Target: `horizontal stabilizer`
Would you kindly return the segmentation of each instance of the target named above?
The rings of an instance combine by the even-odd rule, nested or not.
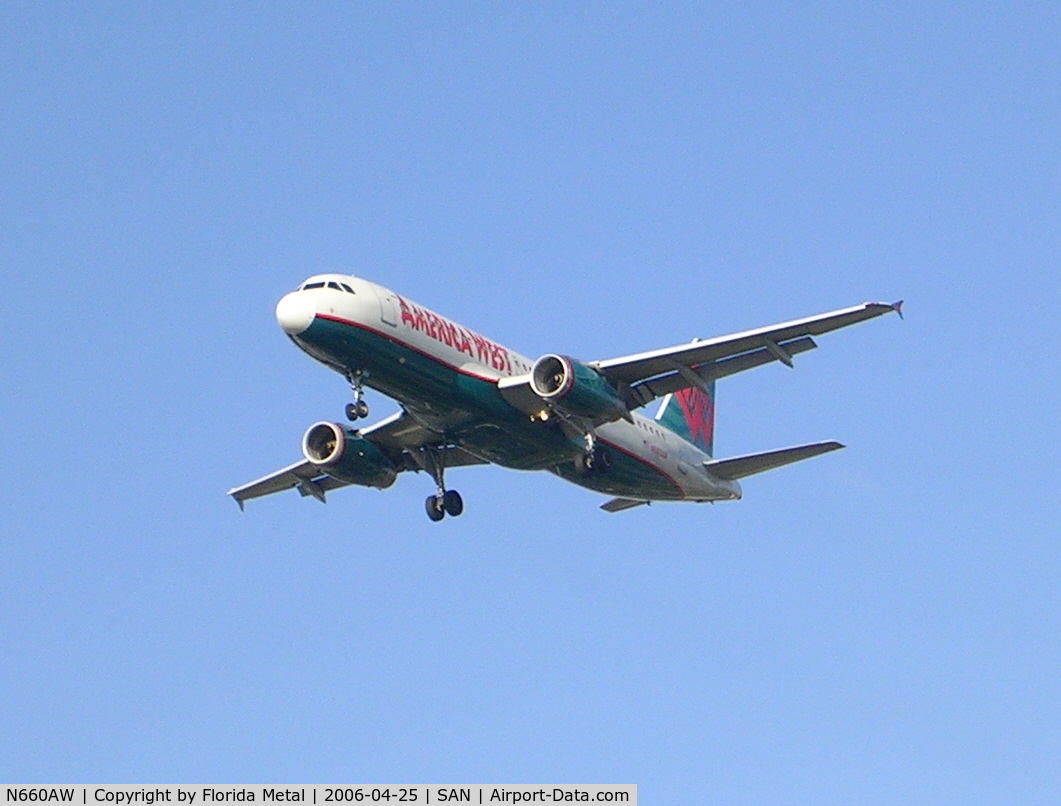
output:
[[[643,505],[646,505],[650,502],[643,500],[638,500],[623,498],[613,498],[601,506],[602,510],[612,513],[621,511]]]
[[[845,447],[836,441],[828,441],[766,452],[719,460],[711,460],[704,462],[704,466],[709,473],[717,478],[727,480],[736,480]]]

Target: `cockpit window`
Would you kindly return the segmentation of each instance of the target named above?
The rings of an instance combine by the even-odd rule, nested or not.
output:
[[[340,283],[339,285],[347,292],[353,294],[355,293],[352,288],[348,285],[344,283]]]
[[[318,288],[323,288],[326,284],[323,282],[315,282],[313,283],[308,283],[303,286],[303,290],[313,289]]]
[[[326,287],[337,290],[341,290],[339,284],[335,282],[328,282]]]

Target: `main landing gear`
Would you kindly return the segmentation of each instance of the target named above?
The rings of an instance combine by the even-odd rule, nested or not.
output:
[[[459,516],[463,511],[463,502],[459,493],[454,490],[447,490],[442,493],[440,498],[439,494],[428,496],[425,501],[425,509],[429,519],[436,522],[442,520],[446,513],[454,517]]]
[[[613,464],[610,453],[605,448],[596,448],[579,455],[575,459],[575,466],[577,474],[582,478],[607,473]]]
[[[444,449],[425,449],[424,453],[426,469],[430,472],[436,484],[436,494],[426,497],[425,504],[425,510],[429,519],[435,522],[441,521],[446,514],[456,517],[462,514],[464,508],[463,501],[459,493],[454,490],[446,490],[444,480]]]
[[[363,383],[366,372],[359,370],[357,371],[348,373],[347,379],[351,386],[354,399],[352,403],[345,404],[345,414],[348,420],[355,421],[360,418],[364,418],[368,416],[369,412],[369,408],[367,404],[363,399]]]
[[[612,465],[611,455],[605,448],[597,446],[593,433],[586,433],[586,450],[574,459],[576,474],[583,478],[608,472]]]

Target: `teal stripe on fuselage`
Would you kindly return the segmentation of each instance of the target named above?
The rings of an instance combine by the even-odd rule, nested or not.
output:
[[[577,485],[609,495],[657,500],[682,500],[684,495],[676,483],[652,465],[637,457],[629,454],[606,440],[598,438],[598,442],[608,449],[612,464],[607,473],[584,478],[579,476],[571,460],[550,469],[553,473]]]
[[[341,319],[317,315],[310,327],[293,339],[311,356],[335,369],[356,368],[368,372],[364,383],[411,409],[438,418],[448,437],[477,455],[496,464],[513,469],[548,470],[573,483],[611,495],[632,495],[659,500],[683,497],[675,482],[648,463],[612,446],[612,467],[607,474],[582,478],[577,475],[573,460],[582,450],[582,441],[571,441],[555,423],[532,422],[501,397],[495,381],[459,369],[407,345],[394,335]]]

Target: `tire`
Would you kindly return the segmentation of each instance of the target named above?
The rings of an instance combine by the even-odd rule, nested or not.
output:
[[[612,466],[612,459],[610,453],[604,449],[598,449],[596,452],[596,460],[594,463],[594,469],[599,474],[604,474],[608,472]]]
[[[583,478],[589,477],[592,473],[592,460],[588,454],[583,453],[575,457],[574,462],[575,472],[578,477]]]
[[[464,506],[460,494],[454,490],[449,490],[444,493],[442,504],[446,514],[456,517],[462,514]]]
[[[445,510],[442,503],[436,495],[431,495],[425,501],[425,510],[429,519],[435,522],[441,521],[445,515]]]
[[[344,410],[346,417],[349,421],[356,421],[360,416],[357,407],[354,403],[347,403]]]
[[[363,401],[358,401],[355,406],[356,414],[361,418],[366,418],[369,413],[369,408],[367,403]]]

